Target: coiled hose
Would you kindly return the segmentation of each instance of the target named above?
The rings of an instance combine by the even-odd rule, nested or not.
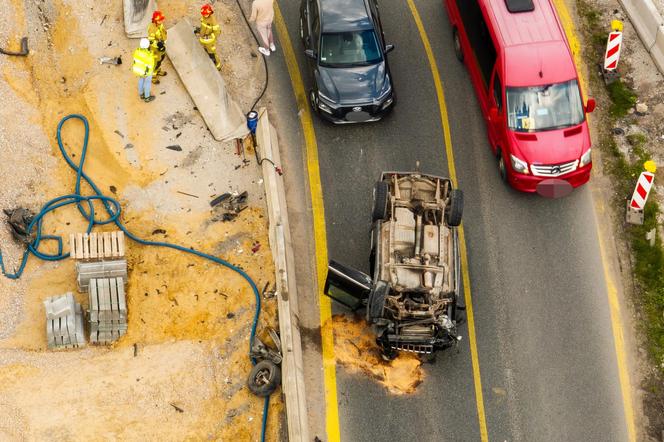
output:
[[[27,229],[28,236],[34,231],[34,240],[29,244],[24,253],[19,268],[13,273],[7,273],[0,249],[0,268],[4,276],[10,279],[16,279],[20,278],[31,255],[43,260],[50,261],[62,260],[69,257],[69,253],[63,253],[63,241],[61,236],[53,235],[43,235],[42,230],[43,220],[46,215],[58,208],[69,205],[75,204],[82,215],[88,222],[86,233],[90,233],[95,225],[104,225],[114,223],[127,237],[136,242],[143,245],[169,248],[194,255],[226,267],[240,274],[249,284],[254,294],[256,305],[251,329],[249,347],[250,353],[253,345],[261,307],[261,300],[259,291],[256,285],[249,275],[240,268],[221,258],[196,250],[168,242],[144,240],[135,235],[126,228],[120,219],[121,209],[120,203],[115,199],[104,195],[91,178],[83,171],[87,152],[89,137],[89,123],[85,116],[78,114],[73,114],[63,117],[57,128],[57,140],[60,151],[68,166],[76,172],[75,193],[58,197],[47,202],[32,220]],[[78,119],[84,124],[85,132],[79,163],[75,164],[64,148],[61,133],[63,125],[71,119]],[[39,250],[40,243],[45,240],[53,240],[58,242],[58,252],[52,255]],[[265,441],[265,435],[269,402],[269,397],[266,397],[264,406],[261,433],[261,441]],[[95,217],[94,201],[101,201],[105,208],[107,217],[103,219]],[[83,179],[94,190],[94,195],[81,195],[81,185]],[[253,365],[257,362],[250,356]]]

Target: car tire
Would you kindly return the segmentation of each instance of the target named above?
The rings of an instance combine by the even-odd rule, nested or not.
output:
[[[388,213],[389,191],[389,186],[387,182],[383,181],[379,181],[375,183],[374,188],[372,218],[372,222],[379,220],[383,220],[387,218]]]
[[[460,38],[458,32],[458,30],[455,26],[453,29],[453,39],[454,49],[456,57],[459,61],[463,63],[464,62],[464,58],[461,45]]]
[[[464,202],[463,196],[463,192],[459,189],[451,189],[449,197],[449,202],[446,208],[445,215],[445,219],[448,226],[455,227],[460,225],[462,218]]]
[[[253,366],[248,378],[247,384],[250,391],[257,396],[262,397],[267,397],[273,393],[281,382],[281,375],[280,368],[270,360],[261,360]]]
[[[309,95],[309,99],[312,109],[314,113],[319,114],[318,101],[315,90],[311,88]]]
[[[507,171],[506,164],[502,152],[499,148],[498,150],[497,157],[498,169],[500,176],[500,177],[503,182],[507,182],[508,181],[507,176]]]

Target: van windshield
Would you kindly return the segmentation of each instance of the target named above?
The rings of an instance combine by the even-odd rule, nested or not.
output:
[[[361,66],[375,64],[382,60],[382,56],[373,30],[363,30],[352,32],[326,33],[322,35],[321,41],[320,60],[320,64],[324,66],[335,67]]]
[[[509,128],[518,132],[533,132],[559,129],[580,124],[584,119],[584,112],[577,80],[571,80],[566,82],[533,87],[506,87],[506,96]]]

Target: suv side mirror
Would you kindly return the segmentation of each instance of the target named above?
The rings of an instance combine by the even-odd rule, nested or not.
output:
[[[585,108],[585,112],[588,113],[592,113],[594,110],[596,106],[596,102],[594,98],[588,98]]]
[[[488,114],[489,121],[494,122],[496,122],[500,120],[499,112],[497,107],[491,107],[489,110],[489,116]]]
[[[305,54],[307,57],[315,60],[317,58],[317,54],[311,49],[306,49],[305,52]]]
[[[385,55],[393,50],[394,50],[395,46],[392,44],[388,44],[385,46],[384,53]]]

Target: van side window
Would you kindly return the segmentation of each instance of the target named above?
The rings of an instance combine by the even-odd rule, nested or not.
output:
[[[501,111],[503,106],[502,105],[502,87],[499,75],[496,73],[494,77],[493,92],[494,99],[496,103],[498,110]]]
[[[461,18],[472,49],[478,62],[481,74],[486,91],[488,87],[495,62],[497,53],[479,5],[478,0],[456,0],[457,6],[460,12]]]

